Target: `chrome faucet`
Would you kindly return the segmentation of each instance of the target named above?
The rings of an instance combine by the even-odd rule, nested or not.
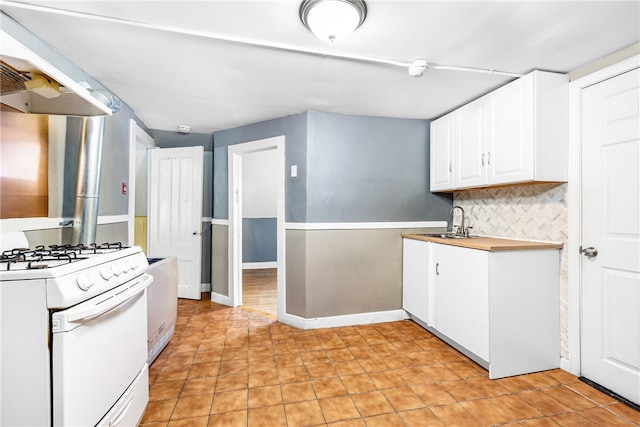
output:
[[[464,209],[460,206],[456,205],[451,208],[450,213],[452,217],[452,231],[454,231],[456,235],[465,235],[465,231],[464,224],[465,218]],[[456,222],[456,215],[453,214],[456,209],[460,209],[460,220]]]

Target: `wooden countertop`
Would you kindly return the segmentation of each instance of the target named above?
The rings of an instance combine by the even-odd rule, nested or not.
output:
[[[546,249],[562,249],[563,243],[519,240],[481,236],[469,238],[455,239],[438,237],[425,234],[417,234],[403,233],[401,237],[411,239],[463,247],[473,249],[483,250],[492,252],[497,251],[529,250]]]

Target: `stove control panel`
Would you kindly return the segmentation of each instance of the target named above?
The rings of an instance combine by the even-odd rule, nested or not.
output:
[[[146,255],[141,251],[137,252],[127,249],[113,254],[104,255],[70,265],[83,266],[83,268],[55,278],[47,279],[47,307],[52,308],[65,308],[119,286],[139,276],[145,272],[148,265]]]

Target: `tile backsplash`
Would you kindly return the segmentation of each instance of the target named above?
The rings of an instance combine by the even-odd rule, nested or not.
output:
[[[460,205],[465,211],[465,225],[473,226],[472,233],[497,237],[518,238],[530,240],[541,240],[563,242],[566,247],[568,240],[568,221],[567,184],[535,184],[461,191],[454,194],[454,205]],[[568,256],[566,250],[561,250],[560,282],[561,352],[562,357],[568,357],[568,329],[569,325],[568,304]]]

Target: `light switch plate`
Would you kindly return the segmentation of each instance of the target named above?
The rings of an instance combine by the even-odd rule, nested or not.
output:
[[[297,165],[292,165],[291,168],[291,177],[297,177]]]

